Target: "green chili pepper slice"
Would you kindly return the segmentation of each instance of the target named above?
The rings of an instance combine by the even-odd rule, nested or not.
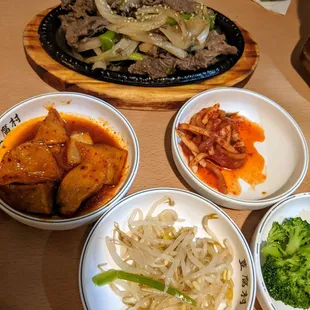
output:
[[[144,56],[143,54],[137,52],[133,52],[132,54],[128,56],[128,60],[136,61],[143,60]]]
[[[104,51],[106,51],[110,49],[114,46],[114,41],[116,37],[117,33],[109,30],[103,34],[99,36],[99,38],[101,42],[101,46]]]
[[[112,282],[118,279],[124,280],[137,283],[143,285],[153,288],[159,291],[164,292],[165,288],[165,284],[160,282],[144,276],[126,272],[124,271],[111,269],[105,272],[100,273],[96,275],[92,278],[93,283],[98,286],[103,286]],[[168,287],[167,294],[171,295],[179,299],[185,303],[189,304],[196,307],[196,301],[187,295],[180,291],[171,287]]]
[[[167,22],[168,25],[173,26],[177,25],[177,21],[173,18],[172,17],[168,17],[166,22]],[[194,15],[190,13],[183,13],[181,14],[180,14],[183,19],[186,20],[188,20]]]
[[[209,20],[210,26],[210,30],[213,30],[215,25],[216,15],[215,13],[211,13],[213,14],[209,14]]]

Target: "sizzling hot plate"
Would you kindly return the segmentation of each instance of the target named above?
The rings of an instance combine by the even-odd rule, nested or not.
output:
[[[237,26],[229,18],[214,10],[217,15],[215,24],[226,36],[227,43],[234,46],[238,49],[237,55],[220,55],[216,64],[211,65],[207,68],[196,71],[178,71],[173,75],[163,78],[153,79],[145,75],[140,75],[130,74],[126,72],[114,72],[116,71],[98,69],[92,70],[92,64],[88,64],[76,59],[70,55],[69,49],[65,48],[64,44],[60,44],[60,41],[66,42],[60,30],[60,24],[59,15],[68,13],[59,6],[48,13],[43,19],[38,30],[41,44],[47,53],[54,59],[63,65],[82,74],[86,75],[95,79],[113,83],[141,86],[155,87],[176,86],[198,82],[208,79],[225,72],[232,68],[240,58],[244,50],[244,40],[241,32]]]

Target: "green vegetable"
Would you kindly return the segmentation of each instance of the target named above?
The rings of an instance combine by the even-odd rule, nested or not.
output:
[[[101,286],[108,284],[118,279],[124,280],[137,283],[143,285],[156,289],[164,293],[165,288],[164,284],[160,282],[144,276],[130,273],[119,270],[114,270],[112,269],[105,272],[95,275],[92,279],[94,284]],[[196,301],[191,298],[180,291],[176,289],[169,287],[167,291],[167,294],[171,295],[181,300],[185,303],[196,306]]]
[[[128,60],[139,61],[139,60],[143,60],[144,56],[143,54],[136,52],[132,53],[132,54],[128,56]]]
[[[286,247],[286,251],[288,255],[290,255],[294,253],[298,250],[300,246],[307,244],[310,240],[310,225],[307,221],[303,221],[300,217],[296,218],[293,218],[289,220],[284,221],[283,225],[282,225],[284,229],[288,235],[289,239]]]
[[[209,13],[209,20],[210,26],[210,30],[213,30],[215,25],[216,15],[216,13],[212,12],[213,13]]]
[[[178,24],[176,20],[174,18],[170,17],[168,17],[167,20],[167,24],[171,26],[174,26]],[[194,15],[190,13],[183,13],[181,14],[180,14],[183,19],[186,20],[188,20]]]
[[[266,256],[270,255],[274,257],[283,257],[281,256],[285,255],[285,251],[284,251],[279,243],[275,242],[268,242],[261,251]]]
[[[167,24],[171,26],[177,25],[177,24],[176,20],[171,17],[168,17],[167,20]]]
[[[193,15],[194,14],[188,13],[182,13],[181,16],[184,20],[189,20]]]
[[[101,46],[104,52],[110,49],[114,46],[114,41],[117,35],[117,33],[109,30],[107,30],[104,34],[100,35],[99,38],[101,42]]]
[[[296,308],[310,309],[310,224],[306,221],[304,221],[299,217],[286,220],[281,225],[275,221],[269,233],[266,244],[261,250],[265,257],[265,261],[261,268],[266,286],[271,296],[276,300],[280,300],[286,304]]]

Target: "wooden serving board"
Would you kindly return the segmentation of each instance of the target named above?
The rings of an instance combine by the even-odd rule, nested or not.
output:
[[[38,30],[40,24],[43,18],[52,8],[44,11],[36,16],[29,22],[24,31],[23,38],[24,47],[28,62],[36,72],[47,84],[60,91],[71,91],[89,94],[100,98],[119,108],[145,110],[160,110],[177,109],[181,107],[183,103],[196,94],[202,91],[213,88],[223,86],[244,86],[258,64],[259,56],[259,51],[257,43],[253,40],[248,32],[240,26],[238,26],[242,33],[245,41],[245,47],[244,52],[240,59],[229,71],[202,82],[188,85],[168,87],[141,87],[116,84],[101,81],[85,76],[67,68],[60,64],[49,56],[42,47],[39,39]]]

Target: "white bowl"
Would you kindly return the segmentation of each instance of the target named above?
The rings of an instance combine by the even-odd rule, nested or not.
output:
[[[174,160],[177,167],[183,177],[186,181],[194,190],[218,204],[233,209],[249,209],[254,210],[264,208],[273,204],[293,193],[299,186],[302,182],[306,174],[308,167],[309,156],[306,141],[301,130],[295,121],[284,109],[274,102],[266,97],[248,90],[233,88],[218,88],[200,93],[188,101],[179,111],[174,121],[172,133],[172,151]],[[213,106],[215,103],[219,103],[222,109],[228,112],[234,112],[238,111],[240,115],[244,116],[251,121],[257,123],[263,128],[265,135],[265,141],[261,143],[255,143],[257,150],[265,158],[265,172],[267,177],[264,183],[257,185],[254,190],[249,185],[242,181],[242,191],[239,196],[227,195],[221,193],[207,185],[196,176],[189,167],[186,159],[179,144],[180,140],[174,129],[180,123],[189,122],[191,116],[205,107]]]
[[[294,217],[300,217],[304,220],[307,220],[310,224],[310,193],[303,193],[289,197],[272,207],[265,215],[257,227],[251,243],[251,249],[253,254],[256,272],[257,274],[257,297],[261,306],[265,310],[296,310],[297,308],[285,305],[283,302],[274,300],[269,294],[264,282],[261,267],[263,258],[261,255],[261,244],[266,241],[273,222],[278,221],[280,224],[284,219]]]
[[[97,209],[87,214],[72,218],[64,219],[41,219],[38,217],[18,211],[8,205],[0,198],[0,208],[9,215],[20,222],[36,228],[51,230],[63,230],[72,229],[95,221],[109,208],[119,201],[128,191],[133,182],[137,172],[139,163],[139,144],[135,133],[132,127],[126,118],[116,109],[104,101],[88,95],[76,93],[64,92],[59,93],[52,93],[40,95],[23,101],[6,111],[0,118],[0,128],[6,125],[10,128],[10,121],[17,114],[22,122],[47,114],[45,107],[52,104],[60,112],[87,117],[100,120],[107,121],[104,126],[109,130],[115,131],[123,147],[128,150],[128,158],[127,162],[128,168],[124,180],[119,186],[115,195],[108,203]]]
[[[210,227],[215,233],[221,242],[225,237],[229,239],[234,251],[233,267],[234,271],[233,279],[234,283],[234,298],[232,308],[240,310],[253,309],[255,300],[256,290],[256,279],[252,256],[248,245],[242,233],[233,221],[218,206],[206,199],[196,194],[184,190],[168,188],[156,188],[142,191],[131,195],[125,198],[115,206],[105,213],[96,224],[90,233],[85,243],[81,257],[79,275],[80,294],[83,303],[84,309],[93,310],[102,309],[102,304],[107,309],[116,309],[118,310],[126,308],[118,296],[111,290],[109,286],[101,287],[96,287],[92,281],[92,277],[99,272],[97,265],[101,263],[107,263],[106,269],[112,268],[119,269],[112,259],[108,251],[104,240],[105,236],[111,236],[115,221],[119,223],[120,227],[125,230],[128,230],[127,222],[131,213],[135,208],[139,208],[146,213],[150,208],[152,204],[164,196],[169,195],[175,202],[174,208],[180,217],[186,220],[184,223],[179,223],[179,226],[197,226],[198,230],[197,237],[207,236],[205,232],[201,227],[202,218],[206,215],[212,213],[216,213],[220,219],[210,222]],[[168,206],[160,206],[155,213],[160,212]],[[243,281],[247,276],[248,284]],[[245,301],[244,305],[239,303]],[[242,266],[242,271],[240,265],[240,261]]]

